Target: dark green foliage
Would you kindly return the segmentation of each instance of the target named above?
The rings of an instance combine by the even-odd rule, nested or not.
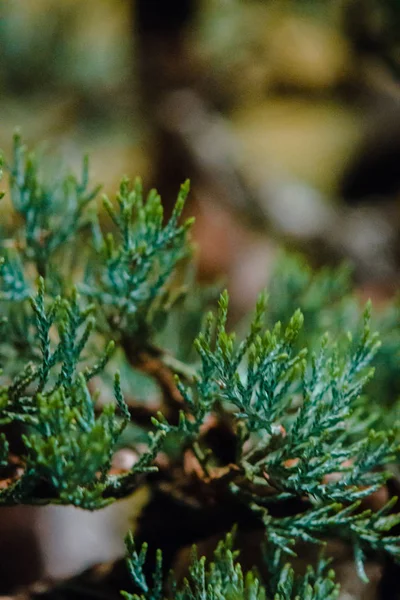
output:
[[[122,396],[118,373],[115,377],[114,391],[117,404],[108,404],[101,410],[96,405],[96,396],[89,392],[88,383],[103,371],[113,351],[114,341],[97,339],[95,311],[108,292],[117,301],[109,322],[117,335],[113,316],[124,317],[126,327],[133,327],[134,318],[140,325],[159,299],[158,310],[162,311],[168,295],[166,283],[178,260],[186,253],[185,236],[187,228],[177,224],[187,190],[183,187],[174,213],[166,227],[162,227],[162,210],[159,197],[151,193],[145,206],[139,194],[139,182],[131,194],[127,180],[121,185],[119,218],[109,209],[120,226],[121,247],[111,252],[111,237],[100,247],[105,273],[100,272],[99,285],[105,284],[101,299],[94,293],[96,304],[88,303],[69,282],[74,273],[69,265],[55,259],[60,248],[67,252],[88,219],[84,209],[99,190],[88,191],[88,165],[85,159],[81,183],[69,174],[59,182],[46,182],[33,155],[28,156],[17,135],[14,141],[14,162],[9,166],[11,199],[14,207],[23,219],[12,244],[4,237],[0,273],[2,284],[2,360],[4,384],[1,389],[0,419],[3,425],[17,422],[28,428],[21,438],[27,452],[21,459],[19,476],[0,492],[0,504],[57,502],[95,509],[131,492],[139,475],[154,470],[151,464],[164,436],[162,432],[148,435],[148,451],[141,456],[131,471],[118,475],[109,475],[113,454],[131,416]],[[8,449],[6,438],[1,436],[1,462],[6,464]],[[118,303],[125,293],[124,309]],[[113,287],[113,272],[118,283]],[[88,292],[87,283],[79,285]],[[91,262],[97,265],[95,255]]]
[[[151,585],[147,582],[143,568],[146,560],[147,546],[144,544],[138,553],[136,549],[134,539],[130,534],[126,540],[128,554],[127,561],[129,570],[134,581],[141,593],[140,595],[123,592],[123,596],[128,600],[160,600],[164,599],[189,600],[292,600],[300,599],[309,600],[333,600],[339,597],[339,587],[334,582],[334,573],[326,568],[328,563],[322,559],[319,563],[316,572],[311,566],[304,577],[296,577],[290,564],[281,564],[279,551],[267,558],[266,565],[268,572],[268,585],[263,584],[262,579],[255,570],[244,573],[239,562],[239,552],[233,549],[233,535],[229,534],[219,543],[215,551],[213,562],[209,563],[204,555],[199,560],[195,546],[192,551],[192,559],[188,571],[188,577],[178,584],[172,577],[169,583],[169,592],[163,589],[161,573],[162,565],[162,554],[158,551],[157,558],[158,566]]]
[[[138,178],[132,188],[128,179],[123,179],[117,198],[117,210],[106,196],[103,200],[104,206],[116,228],[116,237],[111,232],[104,236],[98,226],[94,227],[96,249],[99,255],[98,262],[89,263],[82,290],[99,305],[105,322],[110,326],[114,335],[118,333],[131,341],[140,339],[143,347],[149,336],[149,331],[159,328],[171,306],[172,299],[165,285],[179,261],[188,253],[188,247],[185,243],[187,231],[191,223],[190,219],[182,225],[178,224],[189,189],[189,181],[182,185],[174,210],[168,222],[164,225],[163,209],[160,197],[154,189],[144,201],[141,182]]]
[[[107,485],[107,472],[110,467],[113,450],[124,424],[119,425],[115,417],[115,410],[112,403],[105,407],[99,417],[95,419],[93,398],[89,394],[83,374],[69,392],[61,385],[51,394],[35,396],[37,425],[33,433],[23,437],[28,453],[26,466],[27,471],[32,473],[31,479],[48,481],[54,489],[60,502],[96,509],[104,503],[102,496]]]
[[[187,414],[182,411],[178,426],[172,426],[161,416],[153,422],[165,433],[180,432],[193,443],[193,448],[207,476],[212,469],[213,456],[197,444],[200,428],[209,414],[220,406],[232,407],[240,440],[236,461],[236,472],[229,484],[232,494],[237,494],[262,516],[269,542],[291,555],[291,547],[297,540],[318,543],[324,533],[331,531],[353,540],[362,576],[362,548],[384,549],[396,557],[400,556],[400,539],[381,536],[400,520],[400,515],[385,517],[385,511],[378,517],[369,511],[358,511],[359,501],[382,487],[391,475],[381,467],[398,460],[400,447],[393,432],[375,432],[371,427],[371,420],[365,416],[360,394],[373,373],[369,365],[379,347],[377,335],[370,332],[370,305],[365,309],[362,329],[355,342],[349,335],[346,348],[329,343],[329,336],[323,336],[318,354],[312,354],[308,361],[306,349],[296,351],[296,344],[303,322],[302,313],[297,310],[284,329],[279,323],[270,331],[264,329],[265,297],[261,297],[247,337],[240,343],[236,343],[234,334],[226,333],[228,298],[225,292],[221,297],[217,317],[209,316],[204,332],[195,340],[202,366],[193,386],[179,385],[186,403]],[[296,497],[309,499],[309,507],[301,514],[281,519],[271,517],[267,508],[274,503]]]
[[[269,299],[268,314],[268,324],[273,325],[276,321],[287,322],[296,309],[300,308],[304,316],[307,327],[303,334],[307,336],[307,343],[312,342],[327,330],[337,333],[343,329],[348,329],[357,313],[357,306],[352,296],[351,271],[350,266],[345,264],[338,268],[325,267],[318,272],[314,272],[303,258],[295,255],[281,254],[277,261],[268,286]]]
[[[297,553],[299,541],[306,547],[335,538],[352,547],[359,575],[365,580],[364,563],[367,558],[400,560],[399,516],[395,496],[375,511],[369,503],[372,494],[381,491],[398,468],[399,456],[397,359],[400,351],[399,308],[394,304],[382,314],[372,316],[369,302],[363,310],[353,295],[349,269],[312,271],[301,260],[285,256],[280,262],[266,294],[261,295],[246,335],[239,339],[228,330],[228,292],[221,293],[218,307],[209,313],[191,351],[189,347],[206,306],[212,305],[216,289],[187,291],[188,281],[194,287],[193,270],[179,271],[191,253],[188,234],[191,221],[180,222],[189,183],[183,184],[170,219],[165,219],[159,195],[153,190],[145,198],[139,181],[122,180],[115,206],[105,197],[103,203],[114,231],[107,233],[101,216],[87,206],[98,192],[89,186],[86,160],[81,181],[68,175],[49,181],[33,156],[27,154],[16,136],[13,162],[9,165],[11,197],[16,225],[2,228],[0,282],[1,377],[0,402],[0,504],[73,504],[93,511],[130,494],[141,485],[150,485],[156,499],[161,495],[170,507],[178,505],[180,540],[168,518],[157,523],[162,547],[153,539],[138,552],[132,537],[128,538],[129,567],[138,596],[126,594],[126,599],[235,600],[317,600],[338,598],[338,589],[324,559],[300,578],[283,560]],[[243,573],[230,535],[218,546],[212,563],[194,554],[187,580],[167,585],[165,574],[181,547],[217,531],[207,531],[208,522],[218,524],[222,514],[227,531],[233,522],[249,524],[263,534],[268,557],[264,571]],[[131,468],[114,469],[113,456],[122,446],[134,452]],[[139,402],[147,394],[136,385],[140,377],[154,380],[150,405]],[[146,508],[140,522],[138,539],[146,541],[146,517]],[[7,436],[10,425],[17,431],[19,446]],[[146,556],[156,568],[149,578]],[[374,330],[380,329],[382,344]]]
[[[305,318],[306,326],[299,340],[299,345],[306,343],[308,347],[315,348],[324,332],[329,331],[332,337],[339,340],[344,338],[343,333],[349,331],[353,334],[361,315],[360,307],[352,291],[351,270],[347,264],[337,268],[324,268],[314,273],[305,260],[297,256],[282,254],[278,260],[268,286],[269,304],[267,317],[269,326],[273,326],[276,321],[287,322],[295,310],[300,308]],[[392,405],[400,394],[400,378],[397,366],[400,356],[400,307],[398,298],[381,311],[372,316],[372,327],[378,331],[382,342],[374,358],[375,373],[367,388],[370,400],[379,406],[383,404]]]
[[[120,417],[116,417],[114,404],[106,405],[96,419],[95,400],[88,391],[87,382],[103,369],[113,348],[112,344],[108,345],[97,363],[88,366],[80,373],[78,366],[93,324],[90,306],[83,310],[79,307],[79,298],[74,291],[70,300],[57,297],[46,305],[44,297],[44,285],[41,279],[37,296],[31,299],[35,332],[32,338],[37,340],[35,363],[29,362],[22,371],[1,389],[2,396],[1,417],[2,423],[20,422],[29,426],[29,433],[21,437],[27,450],[23,475],[13,484],[0,494],[0,503],[11,504],[16,502],[45,503],[50,501],[76,505],[91,509],[98,508],[111,500],[113,491],[123,484],[118,478],[110,479],[108,475],[114,450],[120,436],[128,421],[128,411],[121,394],[118,375],[115,379],[115,394]],[[52,343],[50,333],[53,326],[58,334],[58,343]],[[125,474],[124,485],[128,478]]]
[[[21,217],[23,222],[21,234],[17,239],[22,254],[25,260],[33,261],[39,274],[44,276],[49,265],[54,259],[57,251],[81,229],[85,223],[84,214],[85,208],[97,195],[99,188],[89,189],[88,172],[88,161],[87,157],[83,160],[82,176],[80,181],[73,176],[67,175],[49,183],[44,181],[39,169],[37,159],[33,153],[28,154],[22,143],[19,134],[14,136],[14,154],[12,163],[8,166],[10,173],[10,195],[14,208]]]

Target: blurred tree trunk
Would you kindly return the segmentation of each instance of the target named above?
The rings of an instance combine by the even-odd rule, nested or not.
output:
[[[171,204],[181,183],[192,173],[179,140],[167,131],[159,114],[161,104],[169,94],[175,90],[194,86],[198,74],[185,48],[185,38],[187,30],[196,14],[197,0],[132,0],[133,10],[132,17],[136,59],[136,69],[138,80],[141,106],[140,111],[144,119],[145,127],[150,133],[152,170],[150,186],[157,187],[166,203],[167,211],[171,209]]]
[[[152,112],[163,95],[173,89],[193,84],[196,76],[192,69],[191,60],[185,50],[185,34],[196,13],[197,0],[144,0],[137,0],[134,4],[134,21],[137,57],[137,64],[143,107],[147,117],[151,118]]]
[[[240,221],[254,228],[265,228],[265,217],[241,175],[237,158],[237,141],[213,101],[213,94],[204,83],[205,66],[200,63],[188,36],[197,16],[199,0],[136,0],[132,18],[136,52],[136,63],[142,106],[141,110],[152,137],[151,151],[152,173],[150,184],[159,190],[168,209],[175,198],[180,184],[189,177],[192,184],[190,214],[197,214],[196,206],[205,207],[205,212],[211,213],[210,203],[221,207],[226,212],[240,217]]]

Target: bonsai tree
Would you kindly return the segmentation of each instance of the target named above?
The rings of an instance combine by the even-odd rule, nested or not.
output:
[[[241,337],[228,330],[229,296],[224,290],[215,303],[215,288],[199,289],[194,282],[188,220],[181,217],[190,184],[182,184],[172,215],[165,219],[160,198],[154,189],[144,196],[140,180],[123,179],[115,200],[103,197],[104,213],[97,210],[98,189],[89,185],[87,158],[80,178],[62,174],[46,179],[35,156],[28,152],[16,134],[13,157],[6,164],[13,217],[2,226],[0,280],[2,386],[0,390],[1,460],[0,502],[3,506],[61,504],[95,511],[146,486],[152,491],[134,530],[126,536],[126,570],[130,577],[110,580],[106,592],[118,598],[121,588],[126,600],[176,598],[183,600],[224,599],[336,599],[340,593],[330,561],[329,540],[337,539],[352,552],[359,578],[367,582],[364,562],[371,557],[385,565],[383,581],[400,556],[395,490],[399,447],[396,395],[399,387],[397,360],[400,343],[397,305],[392,305],[371,324],[371,304],[362,309],[351,291],[351,278],[348,268],[313,273],[301,259],[283,255],[266,293],[262,293]],[[215,551],[201,557],[195,549],[186,564],[182,558],[185,548],[213,539]],[[120,448],[129,448],[131,464],[122,468],[113,461]],[[250,538],[254,550],[250,558],[245,550]],[[310,550],[313,546],[327,549],[321,555]],[[373,328],[381,328],[382,346]]]

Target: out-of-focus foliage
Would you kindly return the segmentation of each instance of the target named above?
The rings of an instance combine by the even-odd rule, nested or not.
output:
[[[188,576],[179,586],[171,576],[169,586],[170,590],[168,594],[163,593],[162,572],[162,553],[157,554],[158,568],[151,585],[147,582],[143,567],[145,563],[147,550],[146,544],[137,552],[133,536],[129,535],[126,540],[128,566],[132,577],[141,592],[141,595],[122,592],[126,600],[159,600],[171,598],[181,600],[202,600],[206,598],[211,600],[335,600],[339,594],[339,587],[334,581],[334,572],[326,569],[328,562],[321,560],[316,571],[310,567],[304,577],[297,577],[289,564],[282,564],[279,553],[267,558],[269,581],[264,585],[256,571],[243,572],[239,559],[239,552],[233,549],[233,535],[229,534],[217,545],[212,563],[207,563],[206,557],[198,558],[195,545],[192,550],[192,559]]]
[[[277,319],[285,323],[297,307],[301,307],[307,326],[302,334],[307,336],[308,343],[317,344],[320,336],[327,331],[339,344],[344,332],[350,331],[354,336],[361,313],[360,304],[354,296],[350,265],[344,265],[338,268],[326,267],[318,271],[313,271],[302,257],[283,253],[277,261],[268,286],[269,298],[269,322],[271,326]],[[398,362],[400,355],[400,314],[399,301],[396,299],[373,316],[372,325],[378,331],[382,342],[373,361],[375,370],[374,377],[367,386],[370,403],[375,403],[379,408],[383,403],[387,407],[394,406],[400,394],[400,383],[398,369]],[[299,346],[304,343],[304,337],[300,337]]]

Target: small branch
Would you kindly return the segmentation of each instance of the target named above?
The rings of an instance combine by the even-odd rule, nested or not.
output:
[[[164,352],[162,356],[162,360],[165,366],[169,368],[175,373],[187,381],[193,381],[196,375],[196,370],[192,367],[175,358],[175,357],[169,354]]]
[[[159,385],[163,393],[168,408],[179,409],[183,407],[183,398],[176,385],[174,374],[171,368],[164,363],[161,357],[156,357],[147,352],[141,352],[138,357],[136,366],[144,373],[154,378]]]
[[[136,351],[133,346],[131,340],[127,339],[122,341],[123,347],[128,360],[132,366],[155,380],[161,389],[163,396],[163,405],[160,410],[168,420],[174,424],[178,422],[179,415],[179,411],[184,408],[184,402],[175,380],[175,375],[178,374],[187,380],[192,380],[195,374],[193,370],[160,349],[155,347],[149,347],[145,350]]]

